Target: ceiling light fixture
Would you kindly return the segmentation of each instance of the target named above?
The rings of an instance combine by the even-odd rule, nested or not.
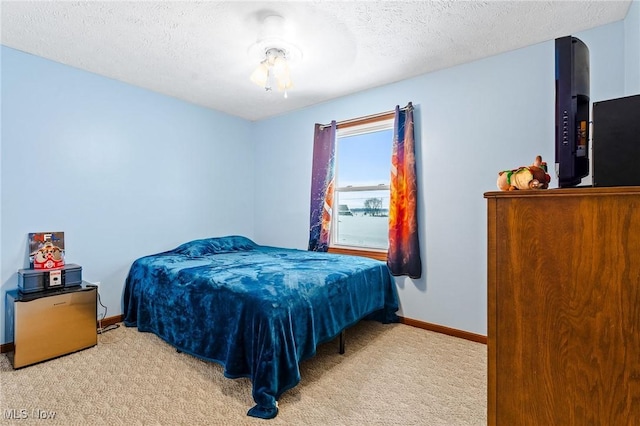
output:
[[[258,66],[250,76],[251,81],[259,86],[263,87],[267,91],[271,91],[274,86],[277,86],[278,90],[284,91],[284,97],[287,98],[287,90],[291,88],[292,84],[290,76],[289,67],[285,51],[279,48],[270,48],[265,52],[266,58]]]
[[[268,91],[272,91],[275,86],[280,91],[284,91],[284,98],[288,97],[288,90],[293,87],[289,67],[290,63],[299,59],[303,56],[297,47],[285,40],[285,30],[284,19],[280,16],[273,15],[265,17],[257,41],[249,49],[249,53],[253,60],[261,60],[258,66],[249,77],[252,82]]]

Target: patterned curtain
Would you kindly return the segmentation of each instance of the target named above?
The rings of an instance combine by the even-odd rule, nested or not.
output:
[[[422,270],[418,233],[417,214],[417,186],[413,111],[413,107],[410,102],[407,107],[402,110],[397,105],[395,112],[394,134],[390,186],[389,227],[389,245],[387,263],[393,275],[407,275],[412,278],[420,278]]]
[[[329,249],[331,219],[333,208],[334,171],[335,157],[336,122],[332,121],[330,126],[315,125],[311,193],[309,251],[318,251],[325,252]]]

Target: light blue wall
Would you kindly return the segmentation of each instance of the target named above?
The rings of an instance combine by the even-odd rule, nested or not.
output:
[[[256,238],[264,243],[306,249],[308,234],[313,127],[316,122],[327,123],[390,110],[411,100],[415,106],[419,192],[419,223],[424,272],[420,280],[398,279],[402,316],[484,335],[487,331],[486,265],[487,261],[486,204],[483,193],[495,190],[498,171],[532,163],[536,155],[541,155],[553,171],[554,153],[554,44],[552,40],[547,42],[360,93],[280,117],[256,123],[253,129],[256,140],[256,205],[261,207],[256,213]],[[622,96],[624,68],[622,41],[623,23],[619,22],[577,34],[589,47],[592,59],[592,97],[598,99]],[[553,175],[552,186],[558,187]]]
[[[307,247],[312,153],[313,125],[387,111],[411,101],[415,104],[419,188],[419,213],[424,275],[420,280],[398,279],[402,316],[486,335],[486,191],[494,191],[498,171],[530,163],[538,153],[554,168],[554,75],[553,40],[543,43],[349,96],[268,120],[252,123],[2,47],[2,101],[0,254],[1,296],[16,285],[16,269],[27,264],[26,234],[32,231],[65,230],[68,261],[83,265],[85,279],[103,282],[103,301],[109,308],[109,316],[120,314],[123,284],[130,264],[137,257],[169,248],[192,238],[233,233],[248,235],[258,243],[303,249]],[[636,0],[626,20],[576,34],[590,47],[592,74],[591,96],[594,101],[623,96],[629,92],[629,75],[638,59],[628,49],[638,17]],[[0,342],[4,342],[3,327],[0,323]],[[59,185],[45,188],[52,181]]]
[[[85,280],[102,282],[101,295],[110,317],[122,313],[122,297],[124,282],[131,263],[140,256],[170,249],[190,239],[235,233],[253,237],[254,225],[254,148],[249,136],[251,123],[243,120],[14,50],[2,46],[2,58],[1,245],[1,297],[4,302],[6,290],[17,287],[17,269],[27,266],[27,233],[42,231],[65,231],[66,262],[82,265]],[[4,324],[0,324],[0,342],[4,342]]]
[[[591,103],[624,96],[625,94],[624,23],[621,21],[616,23],[598,27],[590,30],[573,34],[584,42],[589,47],[590,65],[590,93]]]
[[[640,0],[634,0],[631,5],[624,23],[625,41],[625,83],[626,95],[633,95],[640,94]]]

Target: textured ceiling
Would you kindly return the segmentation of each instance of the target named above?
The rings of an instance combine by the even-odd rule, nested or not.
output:
[[[630,5],[628,1],[300,1],[278,2],[218,1],[138,1],[134,2],[64,1],[33,2],[1,1],[1,39],[3,45],[250,120],[259,120],[374,87],[552,39],[623,19]],[[276,13],[286,19],[288,40],[300,48],[303,57],[291,65],[293,87],[287,100],[278,92],[269,93],[250,82],[249,76],[260,60],[250,55],[250,46],[256,41],[263,17]]]

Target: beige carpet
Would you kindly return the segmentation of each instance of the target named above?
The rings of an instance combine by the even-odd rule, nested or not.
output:
[[[273,420],[254,419],[245,415],[253,405],[250,382],[246,379],[225,379],[220,365],[203,361],[177,351],[153,335],[123,326],[100,336],[98,346],[73,354],[14,371],[6,356],[0,356],[0,407],[2,424],[77,425],[418,425],[486,425],[487,349],[484,345],[400,324],[386,325],[365,321],[347,330],[346,353],[339,356],[337,340],[319,346],[317,355],[301,364],[302,383],[284,394],[279,401],[280,414]],[[12,413],[19,416],[26,412],[27,419],[11,420],[6,418]],[[49,412],[55,412],[55,417],[44,420],[34,418],[39,414],[44,417]]]

